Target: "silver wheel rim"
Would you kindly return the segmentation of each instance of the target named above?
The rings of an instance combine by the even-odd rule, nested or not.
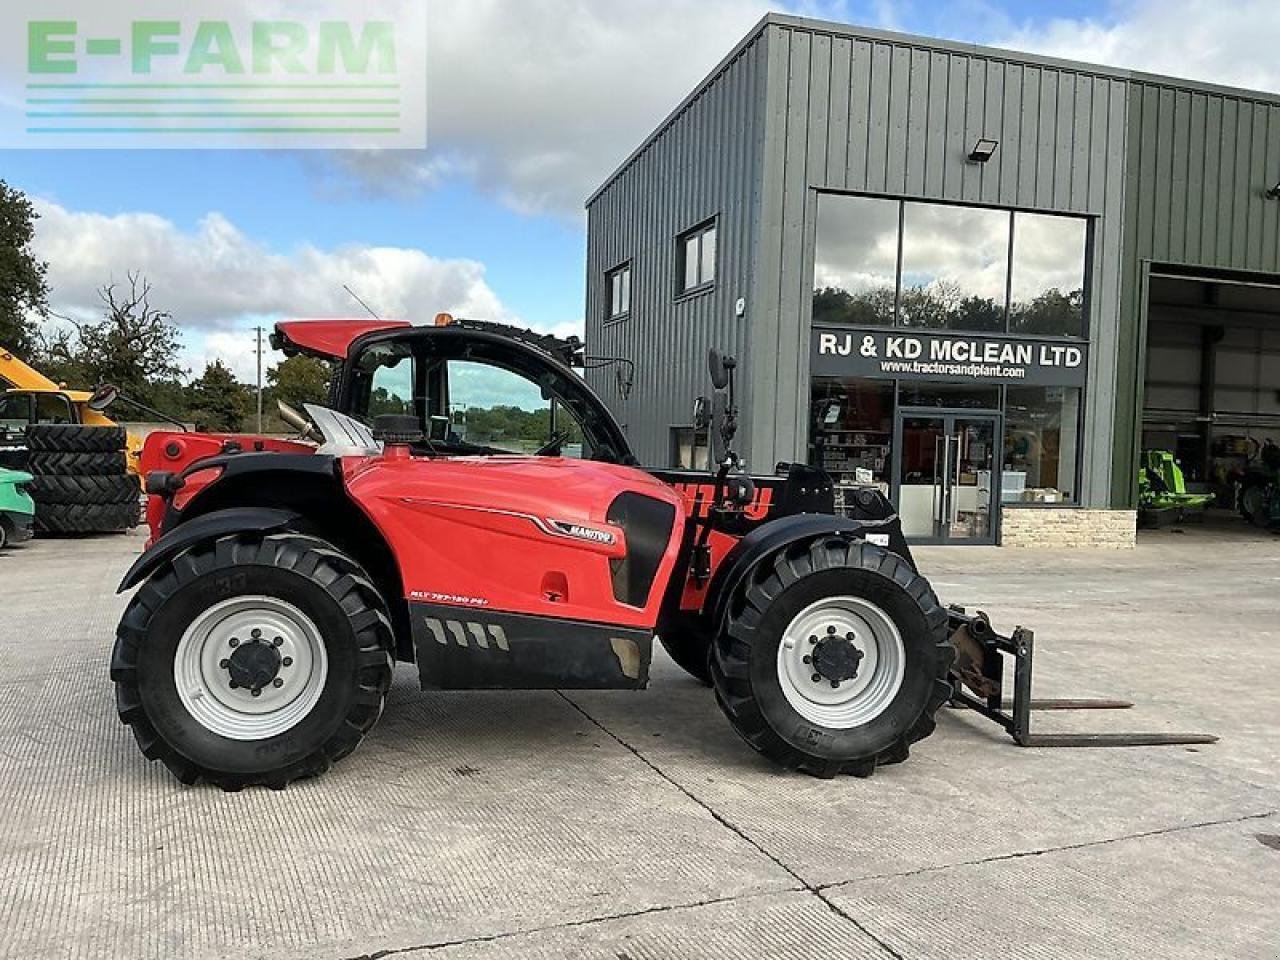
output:
[[[906,656],[901,634],[891,617],[880,607],[864,599],[851,596],[838,596],[821,599],[800,612],[789,624],[778,647],[777,674],[782,691],[791,707],[808,721],[832,729],[850,729],[864,725],[882,714],[896,698],[904,680]],[[815,682],[814,649],[823,642],[841,642],[849,644],[861,655],[855,677],[839,682],[838,686],[824,676]]]
[[[178,643],[174,664],[174,678],[179,698],[192,717],[209,731],[230,739],[245,741],[269,739],[291,730],[311,712],[322,694],[328,671],[327,652],[318,628],[312,620],[293,605],[272,596],[243,596],[220,602],[204,611],[187,629]],[[257,641],[273,645],[281,660],[276,682],[268,683],[256,696],[246,687],[233,688],[225,663],[240,645]]]

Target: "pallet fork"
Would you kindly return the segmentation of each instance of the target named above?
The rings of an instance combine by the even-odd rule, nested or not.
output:
[[[1219,741],[1216,735],[1195,733],[1032,733],[1032,714],[1036,711],[1111,710],[1131,709],[1131,701],[1099,699],[1032,699],[1033,631],[1018,626],[1009,638],[996,633],[985,613],[967,614],[963,607],[949,607],[951,638],[957,649],[957,658],[951,677],[953,688],[952,705],[970,709],[1002,726],[1020,747],[1124,747],[1211,744]],[[1013,700],[1004,700],[1005,657],[1013,657]]]

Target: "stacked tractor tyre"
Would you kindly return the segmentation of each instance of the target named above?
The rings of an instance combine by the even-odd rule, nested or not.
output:
[[[34,479],[27,487],[36,504],[36,530],[43,533],[70,534],[123,532],[137,525],[140,518],[140,487],[137,478],[127,472],[125,429],[117,426],[87,426],[76,424],[40,424],[27,427],[28,469]]]

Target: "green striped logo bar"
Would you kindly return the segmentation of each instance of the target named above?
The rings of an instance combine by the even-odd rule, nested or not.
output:
[[[218,148],[423,148],[426,144],[426,0],[323,0],[290,6],[289,20],[232,17],[221,0],[182,0],[169,15],[157,16],[155,3],[76,0],[59,4],[55,20],[42,0],[9,0],[0,23],[0,147],[77,148],[213,147]]]

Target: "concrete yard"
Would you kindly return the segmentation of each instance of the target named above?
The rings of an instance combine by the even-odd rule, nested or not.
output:
[[[567,957],[974,958],[1257,958],[1280,957],[1280,536],[1191,529],[1146,535],[1135,552],[1027,552],[979,548],[921,549],[920,561],[943,600],[986,609],[1003,629],[1022,621],[1037,630],[1040,695],[1129,697],[1139,705],[1130,713],[1042,717],[1042,729],[1210,731],[1223,737],[1216,746],[1104,750],[1020,750],[992,725],[952,710],[906,764],[880,770],[873,779],[822,781],[776,771],[739,741],[706,691],[659,654],[648,693],[423,694],[402,665],[384,719],[358,751],[324,777],[277,792],[185,788],[141,756],[115,714],[106,662],[123,600],[112,593],[143,535],[74,541],[40,540],[0,556],[0,957],[148,958]]]

